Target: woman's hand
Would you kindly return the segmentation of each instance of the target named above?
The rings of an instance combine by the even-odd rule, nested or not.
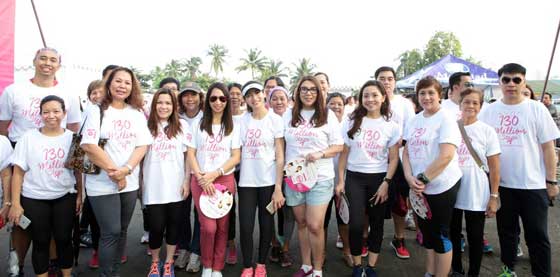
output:
[[[10,207],[6,205],[6,203],[4,203],[4,204],[0,209],[0,218],[6,220],[8,217],[9,212],[10,208]]]
[[[210,172],[202,172],[200,173],[200,177],[198,180],[200,184],[204,185],[213,184],[213,182],[221,175],[216,171],[212,171]]]
[[[24,210],[20,204],[15,204],[10,208],[8,217],[10,222],[15,225],[19,225],[19,222],[21,217],[24,213]]]
[[[181,190],[182,200],[187,199],[190,194],[190,182],[187,180],[185,180],[182,185]]]
[[[121,191],[126,188],[127,184],[127,183],[126,179],[121,179],[123,180],[119,180],[118,183],[117,181],[118,191]]]
[[[380,204],[385,202],[388,198],[388,185],[387,181],[383,181],[376,192],[370,200],[370,203],[373,199],[374,201],[374,205]]]
[[[109,177],[115,182],[117,182],[125,178],[129,173],[129,168],[124,166],[123,167],[119,167],[112,171],[108,172]]]
[[[412,190],[416,193],[418,194],[422,193],[425,189],[426,185],[415,177],[410,175],[406,177],[407,182]]]
[[[216,190],[214,184],[212,183],[208,183],[210,184],[202,185],[201,183],[201,186],[204,192],[205,193],[209,196],[213,196],[214,195]]]
[[[344,183],[340,182],[336,185],[335,190],[335,195],[338,197],[340,197],[342,192],[344,192]]]
[[[496,197],[490,197],[490,199],[488,202],[486,210],[486,217],[491,218],[495,216],[497,212],[498,208],[498,198]]]
[[[80,194],[78,194],[76,198],[76,215],[79,215],[81,213],[83,204],[82,195]]]
[[[307,154],[305,157],[306,162],[314,162],[318,160],[323,158],[324,156],[324,152],[314,152]]]
[[[284,197],[281,189],[275,189],[273,194],[272,196],[272,200],[274,208],[274,210],[277,210],[281,208],[285,203],[285,199]]]

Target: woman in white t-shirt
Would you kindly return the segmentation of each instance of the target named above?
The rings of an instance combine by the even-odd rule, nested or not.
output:
[[[122,67],[118,67],[111,72],[106,81],[105,86],[106,95],[102,102],[100,107],[94,106],[89,110],[84,122],[81,145],[90,160],[102,170],[99,174],[86,174],[86,191],[100,229],[101,236],[99,244],[99,262],[101,273],[110,276],[119,274],[119,266],[124,258],[127,230],[134,210],[139,184],[139,165],[153,139],[147,127],[147,122],[142,109],[143,105],[141,90],[138,80],[130,69]],[[103,150],[98,144],[101,138],[108,140]]]
[[[483,236],[486,217],[494,217],[498,208],[498,192],[500,177],[500,145],[496,131],[490,126],[478,120],[477,117],[483,103],[483,92],[477,89],[468,88],[460,93],[460,106],[462,114],[462,121],[466,133],[474,150],[481,161],[484,169],[480,168],[473,157],[463,139],[457,151],[460,166],[463,175],[452,217],[450,234],[453,245],[453,251],[452,268],[453,272],[465,275],[462,264],[461,239],[463,212],[465,215],[465,219],[469,249],[469,265],[468,276],[478,276],[483,253]],[[487,175],[489,173],[490,183]]]
[[[265,264],[273,234],[274,219],[272,213],[267,210],[267,205],[272,204],[269,208],[272,212],[281,208],[285,201],[282,191],[284,157],[283,122],[281,117],[273,112],[266,109],[265,104],[265,97],[262,86],[256,82],[249,82],[243,86],[243,96],[248,107],[248,112],[240,119],[241,161],[240,180],[238,184],[240,232],[240,238],[244,269],[241,274],[242,277],[257,276],[266,276],[266,268]],[[255,221],[255,212],[258,208],[259,235],[260,234],[257,262],[255,270],[253,270],[253,232]]]
[[[238,126],[234,126],[230,104],[228,103],[229,93],[226,86],[221,83],[215,83],[210,86],[206,95],[204,112],[200,122],[194,122],[191,127],[192,139],[188,145],[188,160],[192,173],[190,187],[198,213],[201,233],[200,238],[200,243],[203,269],[202,273],[203,277],[215,276],[220,277],[224,267],[226,244],[228,237],[229,215],[217,219],[211,218],[203,213],[200,204],[201,194],[214,195],[218,184],[224,187],[233,195],[235,194],[235,183],[233,175],[234,168],[240,162],[240,149],[239,130]]]
[[[284,113],[284,121],[286,148],[286,164],[299,159],[304,159],[308,163],[313,163],[317,170],[317,178],[308,184],[309,191],[302,192],[290,187],[285,190],[287,206],[292,206],[298,227],[298,234],[302,259],[302,266],[295,274],[299,276],[307,276],[313,272],[313,276],[322,276],[323,257],[325,244],[324,239],[324,222],[326,210],[334,192],[334,167],[332,158],[341,151],[343,142],[340,130],[340,125],[335,115],[326,109],[322,91],[318,79],[312,76],[305,76],[298,83],[295,90],[294,101],[294,107],[291,113]],[[310,257],[314,258],[313,264]]]
[[[49,267],[49,249],[52,236],[56,244],[58,262],[64,277],[70,277],[73,263],[72,231],[75,214],[81,210],[82,191],[81,176],[64,167],[72,140],[72,132],[59,126],[66,115],[64,100],[58,96],[50,95],[42,99],[39,106],[43,127],[30,130],[23,135],[16,146],[11,162],[14,167],[11,192],[13,204],[10,210],[9,220],[15,224],[20,224],[23,213],[32,222],[27,229],[31,237],[33,248],[32,262],[34,271],[37,276],[47,276]]]
[[[417,199],[425,199],[429,208],[425,214],[420,210],[414,209],[418,215],[418,223],[423,235],[423,245],[426,250],[427,258],[430,263],[426,263],[427,273],[438,276],[447,276],[451,268],[452,248],[449,236],[451,217],[462,174],[458,164],[456,150],[460,143],[460,133],[454,117],[441,108],[440,103],[442,92],[441,84],[432,75],[422,79],[417,83],[416,92],[420,104],[424,110],[412,118],[406,127],[403,138],[406,142],[403,154],[403,167],[405,177],[412,191],[409,193],[418,195]],[[417,205],[412,207],[422,207]]]
[[[12,171],[10,164],[10,159],[13,152],[13,149],[7,137],[0,135],[0,229],[7,221],[8,214],[11,204],[10,190],[10,186]]]
[[[350,213],[350,245],[354,268],[351,276],[357,276],[363,272],[361,255],[363,243],[362,236],[365,222],[369,222],[368,248],[369,250],[368,265],[364,273],[368,276],[375,274],[375,269],[383,238],[383,226],[391,182],[398,164],[399,141],[401,137],[400,128],[396,123],[390,120],[391,115],[389,99],[382,84],[378,81],[370,80],[365,83],[360,90],[358,97],[358,106],[343,125],[342,131],[345,142],[344,148],[340,156],[338,171],[339,180],[335,191],[339,197],[343,190],[348,198]]]
[[[173,91],[167,88],[162,88],[157,91],[153,97],[148,122],[148,127],[155,141],[150,145],[143,161],[142,196],[142,202],[146,205],[149,234],[149,247],[152,259],[149,275],[162,276],[174,276],[174,255],[178,239],[179,224],[183,207],[182,202],[190,193],[188,184],[190,175],[186,162],[187,141],[191,137],[188,123],[178,117],[177,100]],[[166,258],[163,267],[159,260],[161,247],[164,235],[166,244]]]

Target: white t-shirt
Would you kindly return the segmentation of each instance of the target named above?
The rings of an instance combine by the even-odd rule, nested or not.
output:
[[[485,172],[479,168],[463,140],[461,140],[461,143],[457,150],[459,165],[462,171],[463,175],[457,197],[456,201],[455,208],[472,211],[485,211],[490,195],[490,185]],[[487,157],[495,155],[501,152],[498,138],[496,133],[492,127],[480,121],[476,121],[475,123],[465,126],[466,132],[476,153],[484,165],[488,168],[488,164]]]
[[[214,171],[220,168],[231,156],[232,149],[240,149],[239,126],[234,125],[232,132],[226,136],[224,135],[220,124],[216,124],[212,125],[212,130],[213,136],[210,136],[206,131],[200,130],[200,121],[193,123],[191,127],[192,140],[188,143],[188,147],[196,149],[196,156],[199,167],[202,172],[207,172]],[[234,168],[228,172],[225,173],[226,175],[234,172]]]
[[[404,131],[408,123],[415,115],[414,107],[411,101],[407,99],[400,95],[394,95],[393,99],[390,100],[390,109],[392,114],[391,117],[391,121],[395,122],[400,128],[400,133],[404,136]]]
[[[345,120],[343,124],[342,133],[345,143],[349,148],[347,167],[348,170],[363,173],[380,173],[387,172],[389,152],[389,148],[395,145],[401,139],[400,127],[394,121],[387,121],[382,117],[375,119],[364,117],[361,125],[357,132],[353,135],[353,139],[350,138],[347,133],[353,127],[354,121],[350,120]]]
[[[98,144],[99,138],[106,138],[108,141],[104,148],[110,159],[119,167],[125,165],[136,147],[152,144],[153,138],[148,129],[146,119],[142,111],[137,110],[127,104],[124,109],[116,109],[110,106],[103,113],[102,125],[100,129],[100,108],[94,108],[90,109],[84,124],[81,144]],[[96,175],[88,174],[86,180],[86,189],[88,196],[98,196],[133,191],[139,189],[139,167],[137,166],[130,175],[126,176],[127,185],[122,191],[118,191],[118,185],[110,179],[106,171],[102,170],[100,174]]]
[[[322,126],[317,128],[313,126],[310,120],[315,111],[313,110],[302,110],[301,113],[302,120],[297,127],[292,127],[291,122],[292,114],[287,112],[283,115],[284,125],[284,135],[286,143],[286,163],[297,158],[303,158],[308,154],[314,152],[324,151],[332,145],[342,145],[344,142],[341,133],[341,126],[335,114],[329,110],[327,122]],[[318,177],[317,181],[319,182],[335,178],[334,166],[332,158],[324,158],[316,161],[318,173]]]
[[[446,109],[449,114],[454,115],[456,120],[458,120],[462,118],[462,113],[460,109],[459,105],[455,104],[451,99],[444,99],[441,104],[441,108]]]
[[[238,186],[243,187],[261,187],[275,185],[276,169],[275,139],[279,138],[283,138],[283,122],[281,117],[270,110],[261,120],[254,119],[251,113],[247,113],[240,119],[241,149],[241,163],[240,180]]]
[[[453,116],[447,113],[444,109],[440,109],[439,111],[429,117],[425,117],[423,112],[416,115],[409,123],[406,129],[404,139],[407,140],[408,153],[413,175],[416,176],[420,173],[424,172],[428,166],[438,158],[440,149],[440,144],[448,143],[458,147],[461,141],[461,137],[459,129]],[[453,187],[462,176],[461,169],[459,168],[457,154],[454,157],[441,174],[432,179],[430,183],[426,185],[424,193],[432,195],[444,192]]]
[[[525,99],[521,103],[514,105],[506,105],[500,100],[488,105],[486,109],[482,110],[478,117],[482,121],[486,123],[495,129],[498,135],[502,152],[500,156],[500,186],[517,189],[546,189],[546,175],[544,161],[541,144],[556,139],[560,137],[560,133],[549,112],[546,107],[539,102]]]
[[[35,85],[29,81],[24,82],[14,83],[6,88],[0,98],[0,120],[11,120],[9,132],[9,140],[17,142],[24,133],[30,129],[42,127],[43,125],[40,113],[40,102],[45,96],[54,95],[61,97],[64,101],[67,115],[61,123],[61,127],[66,128],[67,123],[79,123],[81,120],[81,115],[79,97],[76,95],[72,95],[68,92],[59,84],[55,86],[47,88],[40,87]]]
[[[0,135],[0,171],[4,170],[4,169],[10,165],[11,158],[12,152],[13,154],[13,149],[10,142],[6,136]],[[0,180],[0,208],[3,204],[3,185],[1,177]]]
[[[25,173],[22,188],[22,195],[27,198],[45,200],[57,199],[74,190],[74,186],[76,182],[72,171],[64,167],[72,139],[72,131],[67,130],[61,135],[54,137],[45,136],[37,129],[31,129],[22,136],[17,144],[12,157],[12,164],[20,167]]]
[[[186,114],[182,113],[179,114],[179,117],[184,120],[190,125],[188,126],[192,126],[194,122],[198,122],[201,120],[203,113],[201,109],[193,118],[189,118]]]
[[[185,175],[185,159],[184,154],[187,150],[187,143],[191,135],[189,129],[190,127],[186,121],[180,119],[181,128],[182,132],[178,133],[176,136],[169,139],[163,130],[169,124],[165,122],[158,127],[158,136],[154,138],[153,143],[149,146],[143,162],[143,202],[145,205],[156,204],[163,204],[177,202],[182,200],[181,190]]]

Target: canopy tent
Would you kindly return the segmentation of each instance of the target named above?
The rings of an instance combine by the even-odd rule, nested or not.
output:
[[[397,88],[402,89],[413,89],[418,81],[422,78],[430,75],[436,78],[443,86],[447,86],[450,75],[456,72],[470,72],[472,76],[473,82],[475,85],[484,87],[491,86],[498,86],[498,74],[495,72],[449,54],[448,55],[433,63],[424,67],[418,71],[402,79],[397,82]]]

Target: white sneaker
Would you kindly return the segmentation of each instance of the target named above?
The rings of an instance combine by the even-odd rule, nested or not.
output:
[[[520,245],[520,243],[518,243],[517,248],[517,254],[516,252],[517,257],[521,257],[525,254],[524,253]]]
[[[212,269],[210,268],[204,268],[202,271],[201,277],[212,277],[213,275]]]
[[[144,231],[144,232],[140,240],[141,245],[142,244],[146,244],[149,243],[149,232]]]
[[[179,251],[178,249],[178,255],[176,259],[175,260],[175,267],[180,268],[182,269],[186,267],[187,263],[188,263],[189,253],[188,251],[184,249],[180,249]]]
[[[213,271],[211,275],[211,277],[223,277],[222,273],[220,272]]]
[[[186,269],[187,272],[193,272],[191,273],[199,272],[201,263],[200,262],[200,256],[194,253],[190,253],[190,258],[187,266]],[[203,275],[204,277],[204,273],[203,271]]]
[[[342,249],[343,248],[343,244],[342,240],[340,236],[338,236],[337,239],[336,243],[336,247],[339,249]]]
[[[416,225],[414,221],[412,209],[411,211],[410,209],[405,217],[406,229],[413,231],[417,230],[416,229]]]
[[[15,250],[11,250],[9,251],[8,262],[8,272],[9,276],[19,276],[19,265],[18,258],[17,254]]]

